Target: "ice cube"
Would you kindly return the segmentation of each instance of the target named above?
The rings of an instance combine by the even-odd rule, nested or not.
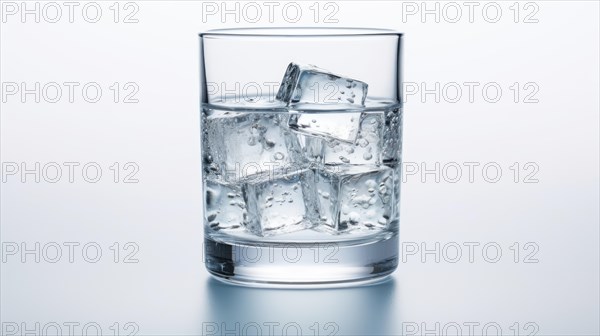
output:
[[[332,169],[317,170],[317,190],[321,225],[330,231],[339,232],[355,230],[368,230],[381,229],[386,227],[391,216],[395,200],[393,193],[393,170],[387,167],[351,166],[339,166]]]
[[[385,123],[383,112],[371,112],[364,113],[360,122],[360,126],[356,140],[350,144],[332,138],[328,139],[322,139],[320,142],[322,149],[323,163],[327,165],[352,164],[353,165],[373,165],[377,166],[381,165],[383,145],[383,128]]]
[[[290,63],[286,71],[276,98],[294,109],[305,112],[291,114],[288,126],[298,131],[335,138],[350,143],[356,139],[360,118],[360,112],[349,113],[351,112],[341,113],[332,111],[327,113],[308,113],[307,110],[318,111],[358,109],[363,107],[367,95],[368,85],[363,82],[353,79],[343,77],[311,65],[306,66]]]
[[[248,231],[259,236],[269,236],[296,231],[312,227],[318,218],[316,193],[314,187],[314,174],[312,170],[306,169],[281,175],[269,176],[263,175],[255,180],[244,183],[242,190],[248,209],[248,214],[245,226]]]
[[[324,69],[319,68],[313,65],[301,65],[294,63],[290,63],[287,68],[275,99],[285,102],[290,106],[297,104],[306,104],[333,105],[337,107],[339,104],[363,107],[367,95],[368,85],[361,81],[341,76]]]
[[[203,141],[204,165],[207,175],[216,176],[222,181],[231,182],[239,181],[249,176],[300,164],[303,160],[301,153],[301,148],[296,137],[287,126],[287,120],[281,114],[273,113],[245,112],[247,113],[226,111],[209,115],[205,120]]]
[[[241,188],[239,185],[216,182],[217,181],[206,180],[205,185],[205,210],[204,208],[205,221],[209,228],[216,231],[223,229],[243,229],[242,224],[246,215],[246,204],[241,193]]]
[[[294,130],[300,132],[315,136],[321,136],[327,138],[333,138],[348,143],[353,143],[356,139],[360,124],[361,112],[351,112],[337,113],[335,112],[322,112],[318,113],[291,113],[289,120],[289,127]]]

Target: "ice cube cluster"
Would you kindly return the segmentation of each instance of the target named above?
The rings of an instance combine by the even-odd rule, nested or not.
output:
[[[205,219],[210,229],[215,231],[242,230],[260,237],[271,236],[309,229],[337,234],[359,231],[385,229],[394,215],[397,195],[396,172],[385,164],[387,156],[396,155],[385,151],[384,145],[397,140],[394,132],[386,133],[395,114],[388,115],[385,111],[363,112],[368,88],[366,83],[339,75],[315,66],[291,63],[287,68],[276,98],[288,107],[286,112],[216,110],[203,114],[203,166],[205,178]]]

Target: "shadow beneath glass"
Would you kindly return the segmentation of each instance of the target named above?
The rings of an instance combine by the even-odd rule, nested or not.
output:
[[[390,334],[392,326],[391,317],[395,315],[393,305],[395,286],[395,280],[392,278],[380,284],[349,288],[323,289],[276,289],[252,288],[228,285],[211,278],[207,281],[208,303],[210,322],[202,323],[203,334],[210,335],[232,334],[241,335],[365,335]],[[395,316],[397,320],[401,316]]]

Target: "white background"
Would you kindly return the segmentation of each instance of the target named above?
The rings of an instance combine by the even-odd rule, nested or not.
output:
[[[93,334],[98,326],[104,335],[123,334],[210,334],[211,327],[255,335],[257,323],[263,336],[272,331],[293,335],[295,326],[305,335],[424,334],[428,331],[440,334],[470,334],[494,334],[498,327],[503,335],[599,335],[599,3],[595,1],[473,2],[473,8],[463,2],[428,2],[428,10],[439,6],[438,23],[434,14],[421,15],[420,2],[366,1],[298,2],[256,2],[263,13],[257,21],[254,3],[228,2],[227,9],[240,9],[222,18],[221,2],[174,1],[86,2],[27,3],[29,10],[39,6],[39,23],[34,13],[21,16],[20,2],[2,1],[0,34],[1,128],[1,237],[2,245],[0,317],[4,334],[55,333],[55,323],[68,335],[70,321],[75,334]],[[404,87],[420,91],[406,97],[403,160],[419,172],[406,176],[401,199],[401,247],[405,253],[392,281],[380,286],[330,290],[272,290],[229,287],[210,280],[202,262],[201,186],[199,133],[198,32],[213,28],[252,26],[382,27],[404,31]],[[82,177],[82,166],[95,162],[103,171],[96,184]],[[97,103],[85,101],[95,98],[93,88],[85,95],[80,91],[87,82],[103,89]],[[40,101],[32,94],[21,95],[22,83],[31,90],[40,82]],[[22,175],[22,167],[32,170],[40,162],[39,183],[34,173]],[[77,162],[71,184],[65,162]],[[433,170],[440,163],[439,183],[433,173],[422,175],[422,168]],[[421,96],[423,87],[431,89],[440,84],[440,93]],[[122,181],[137,166],[136,184]],[[62,97],[53,103],[56,95],[49,83],[61,85]],[[65,82],[76,82],[71,103]],[[477,162],[470,183],[466,162]],[[62,175],[53,183],[56,173],[52,161],[62,167]],[[470,97],[465,81],[478,83]],[[68,243],[77,244],[70,263]],[[137,89],[132,102],[124,103],[125,96]],[[115,100],[114,82],[119,82],[119,97]],[[496,182],[495,166],[503,170]],[[497,86],[503,91],[493,103]],[[456,98],[456,86],[462,87],[462,95]],[[95,259],[94,245],[103,253]],[[55,260],[57,244],[63,254]],[[456,165],[463,169],[456,181]],[[95,178],[93,167],[85,177]],[[483,165],[492,167],[483,175]]]

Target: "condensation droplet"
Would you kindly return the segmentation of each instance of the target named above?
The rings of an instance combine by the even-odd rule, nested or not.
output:
[[[270,140],[266,139],[265,142],[265,146],[268,148],[273,148],[275,146],[275,142],[274,142]]]
[[[350,163],[350,160],[347,158],[343,156],[340,156],[339,159],[343,162],[347,164],[348,163]]]
[[[368,140],[364,138],[361,138],[357,140],[357,144],[361,147],[364,148],[369,145],[369,141]]]

